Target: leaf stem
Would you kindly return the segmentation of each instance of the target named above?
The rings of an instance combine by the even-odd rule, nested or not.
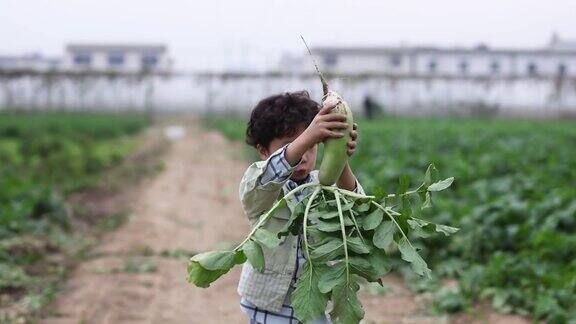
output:
[[[307,223],[310,209],[313,201],[322,188],[320,187],[316,187],[310,197],[308,201],[304,212],[303,225],[303,236],[306,254],[308,261],[310,263],[311,268],[312,266],[309,250],[309,246],[307,238]]]
[[[348,211],[356,229],[357,229],[359,236],[362,242],[365,243],[362,233],[352,211],[352,209],[351,207]],[[348,202],[345,198],[346,197],[341,197],[344,201],[345,204],[349,203]]]
[[[421,221],[426,223],[429,224],[436,226],[446,226],[458,229],[460,229],[452,226],[436,223],[423,219],[411,216],[410,218],[412,219]]]
[[[349,281],[349,260],[347,248],[346,232],[345,230],[344,221],[341,204],[340,199],[340,194],[339,190],[334,191],[338,212],[339,214],[340,224],[342,235],[344,251],[345,256],[346,274],[346,279],[348,283]]]
[[[273,206],[273,207],[260,217],[259,221],[253,228],[249,234],[233,251],[238,251],[252,236],[256,231],[259,228],[270,218],[279,207],[282,202],[287,202],[288,197],[289,198],[297,192],[309,187],[317,186],[320,187],[320,185],[316,183],[308,183],[301,185],[294,189],[289,192],[277,202]]]
[[[408,191],[399,195],[400,196],[404,196],[417,193],[419,188],[414,190]],[[390,194],[385,197],[386,198],[393,198],[398,196],[395,194]]]
[[[397,222],[393,216],[388,212],[388,210],[377,203],[373,201],[371,203],[375,205],[383,211],[392,221],[400,231],[403,237],[406,238],[407,241],[410,246],[414,249],[415,249],[413,245],[411,243],[407,236],[401,227]]]
[[[376,197],[374,196],[364,195],[360,194],[344,189],[336,187],[330,186],[322,186],[322,190],[323,189],[334,192],[338,191],[339,192],[343,195],[345,195],[353,198],[362,199],[372,199]]]

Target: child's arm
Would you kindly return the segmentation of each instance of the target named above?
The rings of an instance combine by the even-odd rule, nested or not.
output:
[[[358,190],[359,186],[357,181],[347,161],[346,163],[344,169],[340,177],[337,182],[337,186],[340,188],[360,193]]]
[[[338,114],[330,114],[331,109],[337,104],[333,102],[325,102],[323,107],[307,129],[297,138],[293,142],[289,144],[286,150],[286,160],[292,165],[297,165],[303,154],[311,147],[329,138],[338,138],[344,135],[333,130],[338,129],[346,128],[346,117]],[[337,182],[337,187],[356,192],[359,188],[358,183],[347,161],[341,175]],[[354,122],[353,129],[350,133],[350,140],[347,144],[347,152],[349,156],[353,155],[356,149],[357,129],[357,124]]]
[[[306,128],[302,134],[289,144],[286,150],[286,159],[292,166],[297,165],[304,154],[307,151],[315,145],[329,138],[340,138],[345,135],[337,130],[347,129],[346,116],[339,114],[330,114],[330,111],[336,106],[337,102],[325,102],[323,106],[307,128]]]
[[[337,182],[337,187],[345,189],[351,191],[355,191],[359,193],[363,191],[352,171],[350,167],[349,162],[347,161],[340,177]],[[347,144],[347,153],[350,158],[355,152],[357,145],[356,139],[358,135],[357,130],[358,126],[354,122],[353,129],[350,133],[350,140]]]
[[[295,168],[288,163],[285,158],[285,154],[287,146],[284,146],[270,155],[267,160],[253,163],[246,171],[240,183],[240,200],[247,215],[250,220],[256,220],[262,214],[272,207],[280,196],[284,184],[290,177]]]

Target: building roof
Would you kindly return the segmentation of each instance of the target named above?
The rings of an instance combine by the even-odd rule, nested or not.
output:
[[[551,38],[548,47],[557,50],[565,51],[567,50],[572,51],[576,51],[576,39],[565,39],[561,38],[558,34],[554,33]]]
[[[55,64],[60,62],[60,58],[54,57],[47,57],[42,55],[38,53],[25,53],[27,54],[15,55],[0,55],[0,62],[10,63],[15,62],[42,62]]]
[[[16,62],[21,60],[21,57],[16,56],[0,55],[0,63],[4,62],[8,63],[9,62]]]
[[[405,54],[432,53],[445,54],[471,54],[488,53],[498,55],[516,55],[520,54],[531,55],[576,55],[576,47],[572,48],[563,48],[561,49],[550,46],[550,47],[527,49],[493,49],[483,44],[476,47],[443,47],[425,46],[409,47],[405,46],[395,47],[376,47],[372,46],[362,47],[335,47],[329,46],[312,48],[312,52],[319,55],[340,55],[344,54],[353,55],[382,55]]]
[[[148,53],[151,52],[160,53],[164,52],[168,49],[165,45],[157,44],[113,44],[103,43],[99,44],[93,43],[87,43],[83,44],[77,43],[74,43],[66,45],[66,51],[75,52],[83,52],[104,51],[109,52],[113,51],[124,52],[144,52]]]

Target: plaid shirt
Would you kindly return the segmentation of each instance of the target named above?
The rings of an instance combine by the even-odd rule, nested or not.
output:
[[[290,295],[294,288],[305,261],[301,246],[301,237],[288,235],[285,240],[277,249],[271,250],[263,247],[265,259],[265,267],[262,273],[254,269],[248,262],[244,264],[237,292],[242,296],[241,308],[251,319],[255,323],[298,323],[290,306]],[[301,184],[313,182],[318,184],[318,171],[312,171],[302,183],[297,183],[290,178],[295,168],[289,164],[285,158],[286,145],[275,152],[267,160],[253,163],[246,171],[240,184],[240,198],[245,212],[253,226],[257,221],[259,216],[268,210],[281,197]],[[306,189],[295,194],[288,202],[288,207],[280,210],[263,226],[273,231],[277,231],[283,227],[289,218],[293,208],[310,191]],[[357,183],[356,192],[363,193],[362,187]]]

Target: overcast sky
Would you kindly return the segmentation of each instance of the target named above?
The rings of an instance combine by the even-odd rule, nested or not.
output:
[[[96,42],[135,43],[150,42],[167,44],[178,68],[193,69],[219,69],[229,67],[265,66],[274,64],[283,52],[299,53],[304,50],[298,34],[303,33],[311,46],[328,45],[417,45],[472,46],[484,41],[491,46],[510,47],[538,47],[547,42],[552,32],[556,31],[564,38],[576,38],[576,0],[529,1],[525,0],[398,0],[394,1],[378,0],[231,0],[184,1],[179,0],[0,0],[0,55],[37,51],[50,55],[60,55],[65,44],[71,42]]]

